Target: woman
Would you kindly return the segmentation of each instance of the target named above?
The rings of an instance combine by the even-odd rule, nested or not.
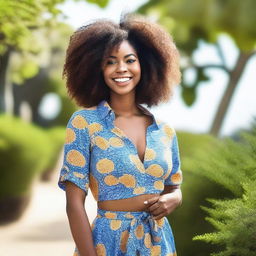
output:
[[[124,255],[134,256],[161,255],[176,255],[174,240],[170,226],[165,216],[171,213],[181,202],[180,184],[182,179],[179,157],[177,138],[174,130],[164,123],[156,120],[154,116],[140,104],[145,104],[150,107],[164,101],[168,100],[173,86],[179,83],[180,75],[178,62],[179,56],[176,48],[171,38],[159,25],[131,15],[125,15],[119,25],[107,20],[99,20],[80,28],[72,35],[67,51],[64,73],[67,79],[67,87],[70,95],[82,109],[74,113],[68,122],[66,141],[64,151],[64,161],[58,185],[66,191],[66,209],[72,234],[76,244],[75,255],[86,256],[107,255],[111,256]],[[91,227],[88,220],[84,204],[89,186],[98,205],[98,213]]]

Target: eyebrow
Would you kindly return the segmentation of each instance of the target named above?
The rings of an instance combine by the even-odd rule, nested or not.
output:
[[[133,56],[137,58],[137,56],[135,54],[131,53],[132,54],[125,55],[124,58],[129,58],[127,57]],[[110,56],[107,58],[115,58],[116,59],[118,57],[114,56]]]

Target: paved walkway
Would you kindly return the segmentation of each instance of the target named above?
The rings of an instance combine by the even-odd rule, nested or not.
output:
[[[33,195],[29,206],[21,219],[6,226],[0,226],[0,256],[72,256],[74,248],[74,245],[70,231],[68,221],[65,210],[65,192],[56,186],[59,173],[58,169],[49,183],[47,182],[36,181],[33,187]],[[90,193],[86,200],[86,208],[90,221],[92,221],[96,213],[96,204]]]

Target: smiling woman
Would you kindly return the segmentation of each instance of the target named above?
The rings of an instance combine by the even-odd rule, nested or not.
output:
[[[67,126],[67,135],[64,151],[64,159],[59,181],[59,186],[66,191],[67,204],[66,208],[71,230],[76,246],[74,255],[85,256],[115,256],[119,255],[134,256],[147,256],[152,255],[175,256],[176,252],[174,240],[171,228],[166,217],[181,203],[181,193],[180,186],[182,178],[177,138],[175,130],[157,119],[142,104],[152,106],[169,99],[173,86],[177,84],[180,78],[179,63],[179,54],[171,38],[159,25],[131,15],[127,15],[122,18],[120,25],[108,20],[98,20],[77,30],[71,37],[64,68],[69,93],[83,109],[75,112],[70,119]],[[91,227],[84,207],[84,203],[89,187],[98,205],[98,213]]]
[[[131,93],[135,96],[135,89],[140,80],[141,74],[141,70],[139,60],[135,49],[131,45],[128,41],[123,41],[120,45],[115,47],[110,56],[108,56],[104,62],[103,67],[103,73],[104,79],[108,87],[111,89],[112,93],[123,95]]]

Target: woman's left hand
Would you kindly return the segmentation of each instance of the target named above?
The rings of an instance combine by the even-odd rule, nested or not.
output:
[[[182,196],[181,191],[179,187],[175,188],[177,187],[169,189],[171,191],[163,193],[159,196],[153,197],[144,202],[145,205],[147,205],[147,210],[153,215],[153,219],[158,220],[165,216],[169,215],[172,212],[181,204]]]

